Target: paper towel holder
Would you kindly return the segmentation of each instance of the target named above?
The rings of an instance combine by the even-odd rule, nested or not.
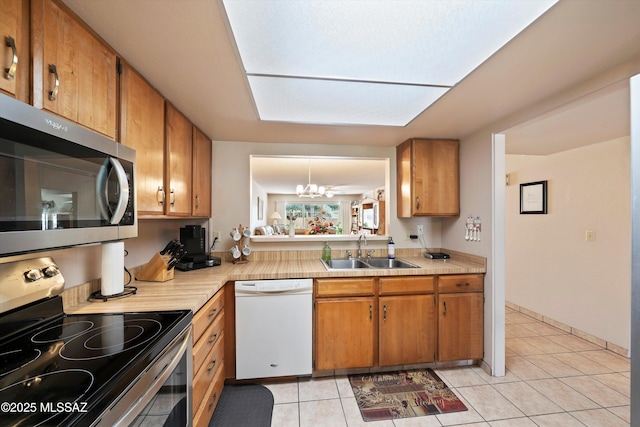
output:
[[[136,287],[124,285],[124,273],[128,272],[124,265],[124,258],[126,252],[124,248],[124,241],[114,241],[112,242],[105,242],[101,244],[102,251],[101,282],[101,290],[91,294],[88,300],[101,300],[105,302],[109,299],[126,297],[135,294],[137,290]]]

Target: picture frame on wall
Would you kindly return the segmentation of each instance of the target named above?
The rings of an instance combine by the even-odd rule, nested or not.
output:
[[[542,181],[520,184],[520,214],[547,214],[547,181]]]
[[[263,220],[264,216],[264,204],[263,200],[259,197],[257,199],[257,219],[259,220]]]

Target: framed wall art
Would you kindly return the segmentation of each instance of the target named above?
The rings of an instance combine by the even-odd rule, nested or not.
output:
[[[547,214],[547,181],[542,181],[520,184],[520,214]]]

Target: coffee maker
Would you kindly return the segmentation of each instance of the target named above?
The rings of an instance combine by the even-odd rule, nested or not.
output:
[[[206,229],[198,225],[188,225],[180,229],[180,241],[184,246],[186,253],[180,260],[180,261],[176,266],[176,268],[182,271],[192,270],[207,267],[208,254],[206,252]]]

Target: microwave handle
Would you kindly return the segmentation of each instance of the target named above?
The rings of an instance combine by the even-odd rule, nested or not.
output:
[[[118,224],[125,214],[129,198],[129,185],[126,173],[121,163],[116,159],[110,156],[110,163],[116,175],[120,189],[120,196],[115,211],[112,216],[110,222],[112,224]]]

